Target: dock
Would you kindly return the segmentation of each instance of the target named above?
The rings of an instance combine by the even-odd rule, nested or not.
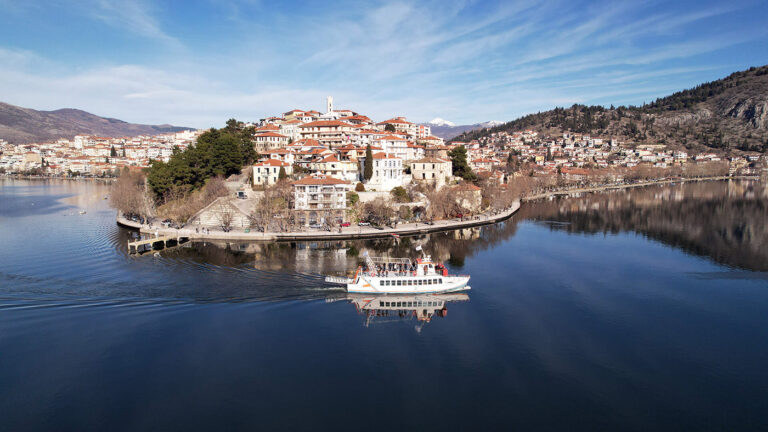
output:
[[[180,245],[189,241],[188,237],[164,235],[163,236],[151,237],[150,238],[127,242],[128,250],[129,254],[139,254],[155,250],[159,250]]]

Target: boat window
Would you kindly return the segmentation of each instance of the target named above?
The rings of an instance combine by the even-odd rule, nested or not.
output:
[[[438,279],[434,279],[433,282],[435,284],[439,284],[439,280]]]
[[[401,302],[397,302],[397,306],[395,307],[401,307]]]
[[[397,285],[400,286],[402,285],[402,281],[401,280],[397,280]]]
[[[380,286],[384,286],[385,285],[385,281],[384,280],[380,280]]]

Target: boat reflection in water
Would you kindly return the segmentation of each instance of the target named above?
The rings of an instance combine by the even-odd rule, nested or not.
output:
[[[371,323],[378,323],[417,320],[416,330],[420,331],[422,327],[436,316],[443,318],[447,317],[447,303],[452,302],[461,302],[469,300],[469,296],[465,293],[427,294],[393,295],[380,295],[348,293],[346,299],[354,304],[359,314],[364,316],[364,324],[367,328]]]

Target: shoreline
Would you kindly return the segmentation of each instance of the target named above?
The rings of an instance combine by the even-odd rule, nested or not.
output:
[[[175,229],[171,228],[150,228],[146,225],[128,220],[117,214],[117,225],[138,230],[143,234],[156,234],[160,236],[167,235],[177,237],[186,237],[192,240],[241,240],[272,242],[286,241],[345,240],[383,238],[389,237],[394,234],[407,236],[454,230],[492,224],[508,219],[520,209],[521,201],[517,199],[509,208],[493,214],[482,214],[466,220],[446,220],[436,221],[431,225],[424,223],[412,223],[402,224],[394,228],[377,229],[370,227],[352,227],[342,228],[340,232],[329,232],[311,231],[276,233],[264,233],[226,232],[216,231],[206,234],[197,232],[192,228]]]
[[[583,188],[567,189],[563,189],[522,197],[520,201],[531,201],[556,196],[569,195],[579,193],[602,192],[612,190],[627,189],[639,187],[663,185],[668,184],[707,181],[736,180],[760,180],[760,176],[715,176],[711,177],[679,178],[675,179],[655,180],[626,184],[620,184],[597,186]]]
[[[521,198],[521,201],[531,201],[556,196],[569,195],[579,193],[601,192],[611,190],[616,190],[640,187],[680,183],[706,181],[739,180],[760,180],[761,176],[713,176],[709,177],[683,178],[656,180],[627,184],[619,184],[598,186],[581,188],[556,190],[524,197]]]
[[[733,180],[759,180],[760,176],[715,176],[709,177],[655,180],[628,184],[620,184],[571,189],[555,190],[523,197],[515,201],[511,207],[494,214],[482,214],[468,220],[447,220],[435,221],[433,225],[422,223],[414,223],[402,224],[395,228],[378,229],[370,227],[352,227],[342,228],[341,232],[306,231],[281,233],[233,232],[214,231],[206,234],[197,232],[192,228],[177,229],[160,227],[153,228],[124,218],[118,213],[115,218],[118,225],[126,228],[138,230],[142,234],[154,234],[161,236],[185,237],[191,240],[220,240],[274,242],[287,241],[319,241],[385,238],[394,235],[417,235],[454,230],[498,223],[511,218],[520,208],[522,203],[557,196],[566,196],[574,194],[599,192],[668,184],[691,182]]]

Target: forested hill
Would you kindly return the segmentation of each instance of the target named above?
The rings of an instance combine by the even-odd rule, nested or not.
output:
[[[559,135],[564,131],[588,134],[633,143],[657,143],[697,150],[718,149],[726,150],[733,149],[764,152],[768,150],[768,65],[731,74],[727,77],[672,94],[640,107],[613,107],[574,105],[569,108],[559,108],[522,117],[495,127],[466,132],[452,139],[452,141],[468,141],[485,137],[493,133],[532,130],[553,136]]]

